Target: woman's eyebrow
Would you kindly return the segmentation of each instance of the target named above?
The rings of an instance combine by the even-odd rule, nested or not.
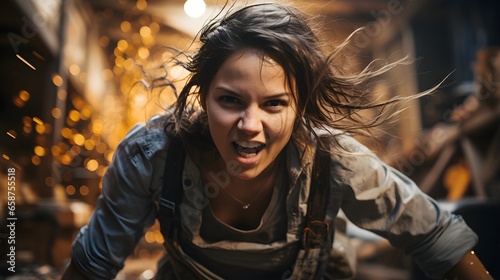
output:
[[[240,97],[241,95],[234,91],[223,86],[218,86],[214,88],[217,90],[221,90],[224,91],[229,94]]]
[[[284,97],[289,98],[291,95],[291,93],[286,91],[287,92],[282,92],[270,95],[265,96],[265,99],[282,98]],[[215,89],[224,91],[228,93],[229,94],[239,97],[241,96],[240,94],[234,91],[223,86],[216,86]]]
[[[272,99],[287,98],[287,99],[290,98],[291,94],[292,93],[286,92],[282,92],[284,93],[279,93],[271,95],[265,97],[265,99]]]

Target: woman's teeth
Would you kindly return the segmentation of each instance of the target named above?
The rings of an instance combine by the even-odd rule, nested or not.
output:
[[[235,142],[234,145],[236,149],[237,152],[241,155],[246,156],[250,156],[254,155],[258,153],[263,149],[265,145],[260,143],[254,142]]]

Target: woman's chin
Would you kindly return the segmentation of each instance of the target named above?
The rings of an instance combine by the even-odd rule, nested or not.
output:
[[[250,181],[256,178],[262,173],[255,169],[247,169],[249,170],[244,170],[233,176],[240,180],[246,181]]]

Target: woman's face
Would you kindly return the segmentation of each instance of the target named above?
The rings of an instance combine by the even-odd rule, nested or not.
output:
[[[232,175],[245,180],[250,180],[257,177],[272,164],[289,140],[291,136],[296,116],[296,109],[293,96],[281,66],[257,50],[247,49],[235,53],[228,57],[216,74],[203,101],[207,113],[210,132],[216,147],[225,163],[227,171]]]

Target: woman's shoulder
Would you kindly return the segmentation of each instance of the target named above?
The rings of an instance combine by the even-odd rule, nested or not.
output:
[[[168,114],[163,114],[159,115],[155,115],[145,122],[136,123],[129,131],[119,145],[117,151],[128,152],[126,153],[136,154],[140,152],[148,158],[157,153],[165,150],[169,142],[169,137],[165,130],[166,123],[171,116]]]
[[[331,170],[334,174],[331,179],[337,182],[337,185],[346,185],[352,187],[355,193],[359,193],[365,190],[369,190],[374,186],[380,185],[382,180],[386,177],[385,173],[389,170],[376,154],[360,142],[352,135],[340,130],[332,129],[321,129],[316,132],[318,136],[327,138],[330,142]]]
[[[165,152],[174,137],[179,140],[186,151],[202,147],[211,147],[211,139],[198,116],[194,114],[189,115],[187,118],[179,121],[175,118],[174,113],[169,110],[164,113],[153,116],[145,122],[136,124],[129,132],[120,144],[121,146],[135,149],[139,148],[148,158],[154,154],[160,152]],[[181,125],[181,128],[175,127]]]
[[[172,120],[173,116],[171,112],[167,111],[167,112],[160,114],[155,115],[153,116],[144,123],[144,126],[147,132],[152,133],[158,133],[160,132],[165,133],[167,124]]]
[[[352,153],[356,154],[361,153],[361,154],[372,153],[369,149],[355,138],[352,134],[339,129],[334,128],[326,126],[321,126],[323,127],[314,128],[314,134],[321,138],[326,138],[330,145],[330,149],[334,155],[340,152],[348,153],[352,154]]]

